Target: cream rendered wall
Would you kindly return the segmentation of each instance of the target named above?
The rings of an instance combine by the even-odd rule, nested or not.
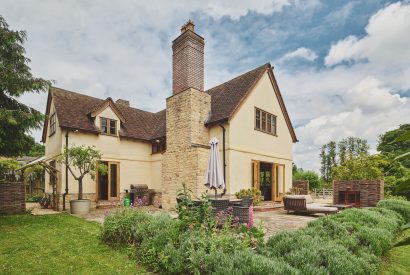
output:
[[[291,189],[292,173],[292,165],[293,157],[292,152],[293,142],[283,114],[271,83],[268,73],[264,75],[250,93],[230,120],[229,125],[230,132],[229,139],[229,162],[227,168],[229,171],[228,193],[233,194],[243,188],[250,188],[252,185],[252,160],[256,160],[276,163],[281,164],[285,164],[285,180],[286,190]],[[277,116],[277,136],[275,136],[255,130],[255,106],[261,109]]]
[[[56,131],[53,135],[49,136],[50,135],[49,130],[49,124],[47,130],[45,146],[45,161],[48,163],[54,159],[62,153],[62,143],[63,135],[60,127],[59,126],[59,121],[56,115]],[[59,172],[57,178],[57,190],[59,193],[62,189],[61,182],[62,177],[61,172],[62,165],[57,162],[56,164],[56,168]],[[50,183],[50,177],[48,173],[45,173],[45,193],[52,193],[52,186],[48,183]],[[50,109],[50,116],[56,112],[53,99],[51,100]]]
[[[120,184],[119,190],[122,194],[126,189],[130,189],[130,184],[147,184],[149,188],[160,189],[161,181],[161,154],[151,154],[152,147],[150,143],[141,141],[121,139],[117,136],[104,135],[100,135],[89,133],[69,131],[69,146],[78,146],[82,145],[89,146],[95,146],[102,154],[102,160],[109,161],[119,162]],[[94,180],[88,175],[83,180],[83,193],[96,193],[96,180]],[[100,117],[103,117],[117,120],[117,131],[120,121],[110,107],[108,107],[98,115],[95,120],[96,126],[99,127]],[[69,172],[69,193],[78,193],[78,184]],[[62,172],[63,182],[65,178],[65,167]],[[65,146],[65,138],[63,134],[64,144],[61,146]]]
[[[228,169],[230,161],[230,151],[228,150],[229,146],[230,136],[230,125],[226,123],[225,122],[222,126],[226,129],[225,136],[225,161],[227,165],[226,168],[226,176],[225,174],[226,181],[226,185],[227,193],[229,193],[230,187],[230,179],[229,181],[230,175],[230,170]],[[217,125],[210,128],[210,138],[216,137],[218,139],[219,143],[218,142],[221,164],[223,170],[223,130],[221,126]]]

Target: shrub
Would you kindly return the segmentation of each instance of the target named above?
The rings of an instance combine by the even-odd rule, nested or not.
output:
[[[329,239],[323,238],[319,236],[312,236],[306,233],[304,229],[288,232],[282,232],[270,238],[267,243],[265,249],[261,252],[268,257],[273,258],[279,258],[286,262],[291,266],[299,270],[303,274],[358,274],[373,273],[377,269],[376,262],[376,257],[372,257],[373,261],[366,261],[361,258],[356,256],[349,252],[347,248]]]
[[[256,254],[254,251],[248,249],[248,250],[239,251],[235,251],[232,255],[225,254],[221,255],[214,255],[218,257],[209,257],[209,260],[214,263],[213,268],[211,274],[226,275],[241,275],[256,274],[260,275],[281,274],[285,275],[292,274],[301,274],[297,269],[291,267],[291,266],[281,259],[274,259],[265,257],[265,256]]]
[[[168,227],[172,220],[171,216],[164,214],[154,216],[141,210],[129,209],[123,209],[125,210],[118,211],[114,214],[108,215],[105,219],[102,229],[101,237],[106,243],[115,245],[126,244],[133,244],[140,243],[143,239],[151,236],[161,228]]]
[[[410,201],[398,200],[388,199],[390,200],[383,200],[378,203],[377,206],[378,207],[389,209],[396,212],[403,217],[403,219],[407,222],[405,223],[410,222]]]
[[[235,196],[239,199],[246,197],[252,197],[253,199],[253,203],[256,205],[261,202],[262,197],[261,195],[261,191],[257,189],[253,188],[249,188],[251,189],[241,189],[239,192],[235,193]]]

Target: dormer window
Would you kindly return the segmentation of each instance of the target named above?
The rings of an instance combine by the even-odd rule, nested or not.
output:
[[[54,134],[56,131],[56,115],[54,112],[50,117],[50,122],[49,126],[50,130],[50,136]]]
[[[113,135],[117,135],[117,121],[115,120],[101,117],[100,120],[100,130],[102,134]]]

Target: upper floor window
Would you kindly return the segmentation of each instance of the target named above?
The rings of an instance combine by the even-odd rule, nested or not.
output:
[[[164,139],[160,139],[162,140],[157,140],[152,143],[152,154],[159,153],[161,153],[165,151],[166,149],[166,140]]]
[[[54,134],[56,131],[56,115],[54,112],[50,117],[50,122],[49,126],[50,130],[50,136]]]
[[[255,129],[260,131],[274,135],[278,134],[277,133],[276,124],[276,116],[272,114],[262,110],[258,108],[255,108]]]
[[[117,135],[117,121],[115,120],[101,117],[100,120],[100,129],[101,133],[111,135]]]

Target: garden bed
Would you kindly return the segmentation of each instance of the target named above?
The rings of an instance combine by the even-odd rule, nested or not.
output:
[[[206,213],[206,209],[202,208],[195,212],[186,213],[187,209],[179,209],[180,215],[176,220],[165,214],[155,216],[138,210],[124,211],[108,216],[103,226],[102,239],[109,244],[116,246],[129,246],[133,250],[136,261],[154,271],[164,274],[376,274],[383,255],[391,248],[402,225],[410,220],[410,202],[402,201],[381,201],[378,207],[366,209],[348,209],[337,215],[322,217],[308,224],[307,228],[275,234],[265,242],[259,228],[240,226],[232,226],[232,219],[227,218],[227,223],[220,229]]]

